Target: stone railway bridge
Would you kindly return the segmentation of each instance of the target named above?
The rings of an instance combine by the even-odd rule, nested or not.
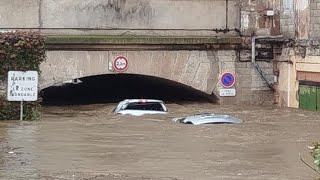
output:
[[[253,104],[272,103],[272,92],[265,81],[251,63],[250,49],[241,49],[243,44],[243,38],[240,37],[241,21],[239,17],[241,12],[238,0],[220,0],[206,1],[192,0],[188,1],[156,0],[111,0],[107,1],[99,0],[78,1],[74,0],[31,0],[27,1],[21,0],[2,0],[0,4],[0,17],[7,17],[0,20],[0,27],[4,30],[32,30],[39,31],[47,37],[48,49],[46,62],[41,64],[42,75],[40,79],[40,88],[44,89],[51,86],[60,84],[66,81],[86,77],[117,73],[110,68],[110,64],[116,56],[122,55],[128,59],[129,64],[128,68],[124,73],[157,77],[186,85],[210,95],[217,96],[222,104]],[[219,97],[219,91],[222,87],[218,80],[223,72],[230,72],[235,74],[236,80],[234,87],[237,92],[236,97]],[[273,77],[272,64],[269,60],[258,63],[267,79],[271,81]]]

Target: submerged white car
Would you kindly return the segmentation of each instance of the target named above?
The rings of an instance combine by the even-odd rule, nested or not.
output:
[[[117,114],[129,115],[136,116],[140,116],[148,114],[166,114],[169,112],[168,111],[163,101],[159,100],[151,99],[128,99],[121,101],[116,107],[114,110],[114,113]]]
[[[228,115],[224,115],[208,113],[205,113],[201,114],[197,114],[190,116],[174,118],[172,120],[176,122],[187,124],[199,125],[204,124],[212,124],[231,123],[241,123],[241,120],[235,117],[233,117]]]

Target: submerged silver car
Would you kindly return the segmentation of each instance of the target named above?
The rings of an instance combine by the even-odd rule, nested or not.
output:
[[[230,116],[228,115],[224,115],[209,113],[204,113],[200,114],[197,114],[190,116],[174,118],[172,120],[176,122],[187,124],[199,125],[204,124],[212,124],[231,123],[241,123],[241,120],[235,117]]]
[[[120,114],[136,116],[140,116],[148,114],[166,114],[169,112],[168,111],[163,101],[159,100],[151,99],[127,99],[122,101],[115,107],[116,108],[112,111],[116,114]]]

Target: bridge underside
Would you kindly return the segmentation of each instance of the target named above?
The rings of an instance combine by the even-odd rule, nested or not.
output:
[[[210,56],[206,51],[48,51],[47,56],[47,61],[41,64],[42,75],[40,84],[40,88],[43,89],[53,85],[61,84],[66,81],[79,78],[107,74],[114,74],[115,72],[110,68],[110,64],[117,55],[125,56],[129,62],[128,69],[124,73],[130,74],[143,75],[165,79],[186,85],[207,94],[212,94],[214,89],[217,78],[219,73],[214,56]]]
[[[111,68],[112,61],[118,56],[125,56],[128,60],[128,69],[122,73],[137,77],[149,77],[156,81],[166,80],[210,96],[216,99],[221,104],[267,104],[272,103],[272,93],[260,74],[253,67],[250,60],[250,51],[243,50],[241,51],[237,49],[242,41],[241,38],[235,36],[231,37],[164,37],[133,36],[131,37],[81,36],[48,36],[48,42],[47,61],[41,64],[41,69],[42,73],[40,81],[40,89],[45,89],[51,86],[61,85],[67,81],[103,75],[111,75],[118,74]],[[236,82],[233,88],[236,88],[236,96],[230,97],[219,97],[219,90],[223,88],[219,82],[221,75],[226,72],[230,72],[236,75]],[[273,77],[272,63],[264,62],[259,62],[266,76],[271,81]],[[141,96],[138,92],[134,98]],[[132,80],[130,77],[126,80]],[[127,81],[128,84],[133,83]]]
[[[48,105],[75,104],[85,104],[108,103],[118,102],[124,99],[136,98],[138,99],[142,98],[147,99],[160,99],[166,102],[172,102],[176,103],[189,101],[206,102],[217,102],[216,96],[212,96],[182,84],[164,79],[155,77],[141,75],[127,74],[110,74],[108,75],[101,75],[81,78],[73,83],[66,83],[60,86],[52,86],[42,90],[41,95],[43,99],[43,104]]]

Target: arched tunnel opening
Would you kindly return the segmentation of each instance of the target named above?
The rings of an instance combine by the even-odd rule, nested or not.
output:
[[[169,80],[156,77],[132,74],[111,74],[109,75],[100,75],[81,78],[76,81],[71,81],[74,83],[66,83],[59,86],[52,86],[44,89],[40,92],[43,105],[81,105],[90,104],[111,103],[115,103],[125,99],[159,99],[167,102],[178,103],[194,101],[195,102],[209,102],[213,103],[218,101],[214,95],[210,95],[180,83]]]

